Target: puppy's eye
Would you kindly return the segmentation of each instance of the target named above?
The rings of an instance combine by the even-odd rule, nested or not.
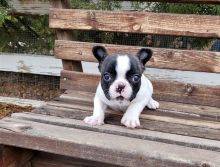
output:
[[[106,72],[103,76],[104,80],[106,81],[110,81],[111,79],[111,75],[107,73]]]
[[[133,75],[132,80],[135,84],[136,83],[140,81],[140,76],[136,74],[137,75]]]

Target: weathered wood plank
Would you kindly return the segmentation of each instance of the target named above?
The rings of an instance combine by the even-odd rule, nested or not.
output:
[[[62,60],[63,68],[63,69],[73,71],[82,71],[82,67],[81,63],[73,60],[74,61]],[[73,40],[73,37],[71,32],[66,30],[56,30],[56,35],[58,40]],[[67,0],[54,0],[50,3],[52,3],[52,7],[57,8],[63,9],[64,8],[70,8],[71,6],[69,1]]]
[[[220,29],[218,28],[220,25],[220,16],[196,15],[190,15],[161,13],[139,12],[115,11],[114,12],[110,11],[88,10],[66,9],[51,9],[49,17],[50,19],[50,28],[67,29],[75,29],[107,31],[121,32],[138,33],[158,34],[167,35],[189,36],[202,37],[209,37],[220,38]]]
[[[220,131],[220,124],[219,120],[213,119],[207,119],[199,117],[199,115],[188,114],[180,113],[178,114],[175,110],[171,110],[165,113],[162,107],[162,109],[159,109],[153,112],[150,111],[152,110],[144,110],[144,111],[140,116],[141,119],[146,120],[159,121],[163,122],[167,122],[167,123],[171,122],[175,124],[185,125],[192,126],[205,127],[203,128],[219,129]],[[93,110],[93,106],[91,105],[82,104],[74,103],[68,103],[62,102],[60,103],[56,101],[57,102],[49,102],[48,105],[51,106],[76,109],[76,110],[80,110],[83,112],[92,112]],[[117,117],[122,117],[122,113],[120,112],[116,112],[111,110],[107,110],[106,113],[115,115]]]
[[[166,2],[175,3],[197,3],[212,4],[220,4],[220,0],[166,0]],[[140,2],[164,2],[164,0],[143,0]],[[131,1],[141,1],[139,0],[128,0]],[[119,1],[124,1],[122,0],[116,0]]]
[[[50,12],[49,11],[50,6],[49,1],[41,0],[30,0],[26,1],[14,0],[8,0],[7,2],[10,6],[12,9],[12,13],[15,14],[20,14],[24,15],[28,14],[33,15],[46,15]]]
[[[158,120],[166,122],[169,122],[169,119],[174,119],[173,122],[174,123],[176,122],[187,125],[196,125],[200,124],[203,126],[209,126],[209,121],[215,121],[219,122],[220,120],[220,112],[219,108],[214,107],[200,106],[187,104],[179,103],[167,102],[163,101],[159,101],[160,103],[160,108],[156,110],[156,112],[153,111],[146,108],[144,110],[142,113],[141,118],[155,121]],[[87,111],[90,112],[93,110],[93,103],[91,102],[85,102],[77,97],[76,99],[74,98],[70,100],[64,99],[63,98],[55,99],[58,101],[51,101],[46,105],[51,106],[60,107],[73,109],[80,110],[83,112]],[[186,119],[189,121],[185,122],[183,122],[185,121],[181,119]],[[123,116],[122,115],[118,113],[117,115]],[[76,96],[80,95],[76,93]],[[198,124],[194,123],[198,122]],[[82,98],[84,97],[83,95]]]
[[[0,130],[0,143],[11,145],[16,145],[20,147],[29,148],[36,150],[45,151],[66,156],[79,158],[116,165],[129,166],[147,166],[151,167],[158,166],[180,166],[185,167],[203,165],[216,166],[220,166],[220,154],[217,152],[199,149],[156,142],[131,138],[127,137],[95,132],[64,127],[32,122],[9,118],[2,120],[3,121],[14,121],[22,123],[31,124],[32,128],[22,133],[15,133],[5,130]]]
[[[157,131],[167,133],[182,135],[187,136],[197,137],[216,140],[220,140],[220,136],[219,135],[220,131],[218,130],[206,128],[197,127],[193,126],[177,124],[174,124],[171,122],[154,121],[141,118],[141,125],[143,125],[139,128],[146,130]],[[91,110],[88,112],[79,109],[62,107],[48,106],[46,108],[42,108],[34,111],[36,113],[47,115],[51,115],[61,117],[70,118],[80,120],[82,120],[87,116],[91,115]],[[106,116],[105,123],[108,124],[112,125],[121,126],[120,123],[121,116],[115,114],[109,113]]]
[[[151,48],[154,54],[150,61],[147,63],[147,67],[152,67],[169,69],[188,70],[194,71],[215,72],[220,72],[220,52],[201,51],[189,50],[177,50],[173,49],[155,48]],[[137,51],[142,47],[133,46],[117,45],[109,44],[93,43],[73,41],[55,40],[55,50],[54,55],[55,53],[56,58],[68,60],[84,61],[91,62],[97,62],[92,53],[92,47],[98,45],[105,46],[109,54],[118,53],[127,53],[131,54],[136,55]]]
[[[196,148],[200,148],[209,150],[218,151],[220,152],[220,141],[218,141],[212,140],[192,137],[173,134],[171,133],[165,133],[156,131],[152,131],[143,129],[138,129],[134,130],[125,128],[125,127],[113,125],[106,124],[102,126],[90,126],[79,120],[72,119],[68,118],[62,119],[64,118],[49,116],[42,116],[42,114],[25,113],[21,113],[17,114],[17,113],[12,115],[13,118],[43,123],[61,126],[86,130],[104,133],[130,137],[132,138],[136,138],[146,140],[156,141],[166,143],[179,145]]]
[[[212,106],[216,107],[220,107],[220,86],[210,86],[186,83],[183,83],[163,80],[159,80],[158,81],[156,77],[154,78],[150,78],[152,81],[154,88],[154,94],[153,96],[158,100],[176,102],[194,104]],[[95,92],[96,89],[100,79],[98,75],[87,74],[78,72],[68,71],[62,71],[61,74],[61,89],[68,89],[86,91],[91,92]]]
[[[0,166],[3,167],[22,167],[29,162],[32,157],[33,157],[34,153],[32,150],[30,150],[14,147],[6,146],[2,146],[2,150],[0,150],[1,151],[0,156]]]
[[[220,109],[216,107],[212,107],[196,105],[187,104],[170,102],[164,101],[159,101],[160,105],[160,107],[155,113],[159,112],[158,116],[159,115],[165,115],[162,113],[169,115],[169,113],[173,115],[177,115],[190,116],[190,117],[211,119],[215,121],[216,119],[216,121],[220,120]],[[80,104],[86,107],[87,106],[93,106],[93,99],[95,95],[94,93],[79,91],[68,90],[58,98],[57,98],[53,101],[46,103],[49,105],[56,103],[62,103],[68,107],[68,104]],[[150,110],[146,108],[145,109],[142,113],[145,114],[149,114]]]

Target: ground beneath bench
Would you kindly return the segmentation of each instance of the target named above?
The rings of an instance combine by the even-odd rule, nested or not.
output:
[[[10,104],[4,103],[0,103],[0,119],[7,116],[11,115],[12,113],[21,112],[31,112],[33,108],[30,106],[23,107],[21,106]]]

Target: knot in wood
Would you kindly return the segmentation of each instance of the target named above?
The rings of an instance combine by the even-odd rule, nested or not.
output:
[[[167,54],[167,58],[172,58],[173,57],[173,53],[174,52],[171,51],[167,52],[166,56]]]
[[[82,51],[79,51],[78,54],[81,55],[82,55]]]
[[[133,27],[133,30],[137,31],[141,29],[141,25],[137,24],[136,23]]]
[[[193,91],[193,86],[190,84],[186,84],[185,87],[185,91],[187,95],[191,94]]]
[[[57,15],[55,14],[54,13],[52,17],[55,19],[57,18]]]
[[[89,11],[89,17],[91,20],[95,20],[96,19],[95,12],[93,11]]]

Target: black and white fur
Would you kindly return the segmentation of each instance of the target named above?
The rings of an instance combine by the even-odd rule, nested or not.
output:
[[[101,73],[101,81],[98,86],[94,99],[94,106],[93,115],[85,118],[84,120],[87,124],[94,125],[99,125],[104,124],[104,114],[107,107],[113,108],[113,110],[125,112],[120,122],[127,127],[134,128],[140,125],[139,117],[141,113],[145,106],[151,109],[156,109],[159,107],[159,103],[152,98],[153,88],[151,83],[143,74],[145,68],[144,66],[146,62],[150,59],[152,55],[152,50],[145,48],[140,49],[136,56],[132,56],[127,54],[117,54],[108,56],[107,52],[105,48],[101,46],[95,46],[93,49],[93,53],[99,63],[99,70]]]

